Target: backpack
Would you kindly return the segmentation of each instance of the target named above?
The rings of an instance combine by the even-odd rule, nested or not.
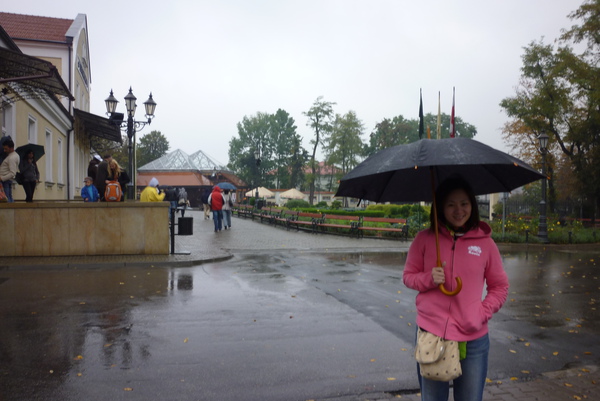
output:
[[[122,191],[120,185],[117,181],[110,181],[106,186],[104,197],[105,201],[110,202],[117,202],[121,200],[122,195]]]

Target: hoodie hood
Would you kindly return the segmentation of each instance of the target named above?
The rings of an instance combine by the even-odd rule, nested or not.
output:
[[[152,187],[157,187],[159,184],[159,182],[157,178],[153,177],[150,181],[148,185]]]

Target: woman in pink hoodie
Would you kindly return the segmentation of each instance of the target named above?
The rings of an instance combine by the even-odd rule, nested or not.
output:
[[[431,212],[431,228],[418,233],[410,247],[402,279],[406,286],[419,292],[416,298],[417,324],[421,329],[446,339],[460,342],[461,351],[466,351],[466,357],[461,360],[462,375],[453,381],[455,401],[481,401],[487,373],[489,348],[488,323],[494,313],[500,310],[507,297],[509,284],[497,246],[491,237],[491,228],[487,223],[480,221],[476,199],[469,185],[460,176],[443,181],[436,190],[436,200],[438,217],[440,253],[443,266],[437,266],[436,242],[433,221],[435,215]],[[418,370],[418,375],[423,401],[447,401],[449,396],[449,382],[433,381],[422,377]],[[456,287],[456,277],[460,277],[463,284],[462,291],[455,296],[444,295],[437,286],[443,283],[449,291]]]

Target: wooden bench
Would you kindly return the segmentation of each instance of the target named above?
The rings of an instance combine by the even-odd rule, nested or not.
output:
[[[396,218],[391,218],[369,217],[364,216],[361,220],[358,230],[360,234],[360,237],[364,237],[364,231],[383,232],[398,233],[403,240],[408,240],[408,225],[406,225],[406,219]],[[366,226],[365,223],[371,224]],[[382,224],[387,224],[384,226],[380,225]]]
[[[300,212],[287,209],[283,209],[279,215],[275,217],[275,224],[276,224],[280,223],[283,227],[284,225],[288,231],[292,221],[297,219],[299,213]]]
[[[329,229],[335,229],[342,230],[338,233],[345,234],[347,232],[351,235],[359,235],[358,229],[360,225],[360,217],[358,216],[341,215],[331,214],[324,214],[321,220],[318,224],[318,226],[322,231],[326,231]]]
[[[266,221],[270,224],[274,224],[276,220],[277,217],[281,214],[282,210],[282,209],[274,207],[270,207],[266,208],[261,209],[260,218],[261,223],[265,221]]]
[[[296,216],[288,222],[289,226],[294,226],[295,224],[297,230],[300,230],[300,227],[304,227],[314,233],[316,233],[318,225],[322,218],[322,214],[318,213],[298,212]]]
[[[233,216],[236,212],[238,217],[242,217],[246,218],[247,217],[251,217],[253,208],[252,205],[242,204],[234,204],[233,208],[232,209],[232,214]]]

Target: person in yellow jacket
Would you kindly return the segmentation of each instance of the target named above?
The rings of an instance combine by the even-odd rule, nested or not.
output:
[[[159,182],[154,176],[150,181],[148,185],[142,192],[140,196],[140,202],[156,202],[163,201],[165,197],[165,192],[161,193],[158,188]]]

